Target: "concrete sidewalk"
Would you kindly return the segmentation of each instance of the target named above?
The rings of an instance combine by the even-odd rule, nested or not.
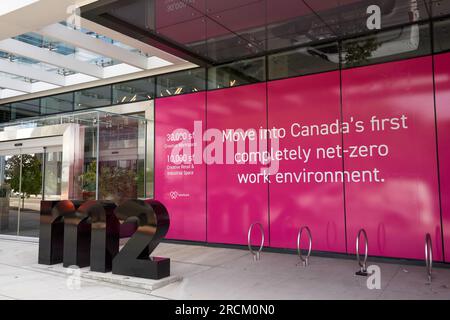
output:
[[[0,299],[181,299],[450,299],[450,269],[442,268],[434,268],[432,285],[427,283],[425,267],[382,263],[374,263],[381,268],[381,289],[368,290],[365,278],[353,275],[357,268],[356,262],[352,260],[312,257],[308,268],[297,265],[299,260],[296,255],[263,252],[261,261],[255,262],[247,251],[242,250],[162,243],[155,251],[154,255],[169,257],[172,261],[172,275],[179,276],[183,279],[154,290],[139,289],[97,280],[81,279],[81,289],[70,289],[67,284],[68,274],[51,272],[36,267],[38,250],[38,243],[4,240],[0,240]]]

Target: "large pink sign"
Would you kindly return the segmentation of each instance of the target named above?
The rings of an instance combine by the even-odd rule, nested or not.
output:
[[[334,147],[342,144],[342,138],[338,129],[335,134],[317,135],[302,135],[302,128],[314,125],[338,123],[340,119],[340,76],[339,71],[270,82],[268,86],[268,116],[270,129],[285,130],[284,138],[280,138],[279,147],[280,151],[287,150],[292,153],[279,162],[279,172],[271,177],[270,190],[270,221],[271,245],[275,247],[296,248],[297,235],[301,226],[308,226],[313,236],[313,250],[341,252],[346,252],[343,186],[343,181],[306,181],[302,179],[312,172],[331,172],[342,171],[343,163],[342,159],[337,157],[330,158],[319,155],[320,148]],[[307,246],[306,238],[302,238],[303,247]],[[324,87],[327,93],[323,94]]]
[[[444,235],[445,261],[450,263],[450,164],[450,79],[450,53],[435,56],[435,71],[436,93],[436,104],[437,120],[439,155],[440,173],[441,208],[442,212],[443,233]]]
[[[342,73],[343,120],[350,125],[349,133],[343,135],[344,169],[353,174],[345,184],[346,215],[348,248],[349,252],[355,252],[355,240],[359,229],[363,228],[367,231],[369,243],[369,254],[379,256],[424,259],[425,234],[429,233],[433,241],[433,255],[436,260],[442,260],[442,247],[438,190],[434,105],[433,92],[432,57],[426,57],[345,70]]]
[[[208,130],[216,130],[217,136],[211,136],[207,144],[217,143],[217,148],[208,153],[207,186],[208,242],[219,243],[247,244],[247,231],[252,223],[258,222],[263,225],[266,237],[266,245],[269,245],[268,232],[268,185],[260,175],[261,163],[250,164],[243,159],[243,154],[250,149],[250,140],[255,141],[247,134],[261,128],[266,128],[266,83],[207,92],[207,122]],[[257,149],[266,147],[257,140]],[[255,244],[260,239],[255,228]],[[219,158],[217,154],[222,145],[223,153]],[[239,143],[245,148],[238,148]],[[213,156],[217,161],[212,161]]]
[[[447,107],[450,96],[450,53],[435,56],[436,103],[437,115],[434,108],[432,56],[349,69],[288,79],[160,99],[156,100],[155,113],[156,154],[155,159],[155,196],[167,206],[172,221],[168,238],[230,244],[247,244],[247,233],[251,224],[258,222],[263,225],[266,247],[295,248],[299,227],[308,226],[313,234],[313,250],[354,253],[356,236],[360,229],[366,229],[369,242],[369,255],[401,258],[424,259],[425,234],[430,233],[433,241],[433,256],[438,262],[443,260],[443,240],[447,250],[447,262],[450,255],[450,172],[446,165],[450,160],[450,113]],[[436,137],[439,142],[439,155],[443,230],[441,224]],[[255,228],[253,244],[257,244],[260,238]],[[435,124],[437,118],[438,138]]]
[[[192,157],[195,146],[194,144],[202,144],[202,139],[196,139],[194,127],[195,123],[200,130],[204,130],[206,92],[157,99],[155,103],[155,198],[163,203],[168,210],[170,217],[170,227],[166,238],[201,241],[206,241],[206,165],[202,163],[196,163]]]

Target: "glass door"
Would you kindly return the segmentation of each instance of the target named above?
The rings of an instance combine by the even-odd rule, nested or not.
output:
[[[62,151],[61,147],[46,147],[44,154],[45,156],[44,161],[43,192],[43,196],[45,200],[61,200],[61,189],[62,167]]]
[[[59,200],[61,195],[62,152],[61,147],[45,148],[36,148],[18,149],[11,152],[5,151],[0,156],[0,234],[36,237],[39,237],[40,202],[45,199],[52,200]]]
[[[15,207],[18,213],[18,222],[17,235],[24,236],[39,237],[40,208],[40,204],[43,199],[43,187],[42,189],[43,175],[45,171],[44,165],[45,155],[43,148],[40,148],[36,150],[23,150],[21,154],[14,156],[22,159],[19,162],[21,166],[16,170],[15,175],[18,171],[19,178],[17,183],[11,184],[12,189],[17,198],[11,201],[11,205],[18,204]]]

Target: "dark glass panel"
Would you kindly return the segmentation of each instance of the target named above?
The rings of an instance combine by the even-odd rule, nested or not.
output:
[[[275,54],[268,56],[269,80],[291,77],[328,71],[337,70],[339,69],[339,48],[336,42],[331,43],[305,47],[290,51]]]
[[[213,67],[208,69],[208,89],[214,89],[230,87],[260,82],[265,81],[265,59],[263,56],[262,58],[240,61],[233,63]]]
[[[448,51],[450,50],[450,18],[447,19],[441,20],[440,20],[433,22],[434,30],[434,51],[437,53]]]
[[[92,108],[106,106],[111,105],[111,87],[109,84],[108,86],[96,87],[82,90],[75,92],[75,110],[81,109]]]
[[[53,96],[46,97],[41,99],[41,114],[45,115],[47,114],[51,114],[63,112],[68,112],[73,111],[74,101],[74,93],[66,93]]]
[[[11,119],[11,106],[7,104],[5,105],[1,105],[0,108],[0,123],[9,122]]]
[[[431,44],[429,28],[429,24],[423,24],[421,25],[415,24],[388,31],[380,32],[376,34],[361,37],[343,41],[342,54],[343,67],[361,66],[371,64],[398,60],[431,54]]]
[[[38,116],[40,115],[40,100],[38,99],[32,99],[34,100],[29,100],[18,102],[12,103],[11,106],[11,118],[12,120]]]
[[[134,102],[148,100],[155,98],[155,78],[145,78],[116,84],[113,85],[113,104],[117,104]]]
[[[157,97],[162,97],[190,93],[194,92],[203,91],[206,89],[206,72],[204,68],[197,68],[184,71],[177,72],[159,76],[157,78]]]

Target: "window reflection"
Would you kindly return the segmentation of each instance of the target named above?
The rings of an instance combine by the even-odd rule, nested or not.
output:
[[[155,95],[155,82],[154,78],[146,78],[137,80],[125,82],[113,85],[113,104],[118,104],[135,102],[149,100],[154,99]]]
[[[450,19],[444,19],[446,20],[441,20],[434,22],[434,49],[436,53],[445,52],[450,50]]]
[[[431,54],[431,48],[429,28],[429,24],[413,25],[403,27],[393,30],[381,32],[376,34],[348,40],[342,42],[342,55],[343,67],[350,67],[361,66],[369,64],[385,62],[415,57],[424,55]]]
[[[30,100],[13,103],[11,105],[11,118],[12,120],[38,116],[40,113],[40,100],[38,99],[32,99],[34,100]]]
[[[74,96],[72,92],[63,94],[47,97],[41,99],[41,114],[45,115],[46,114],[51,114],[63,112],[69,112],[73,110]]]
[[[192,69],[159,76],[157,79],[157,93],[158,97],[170,96],[183,94],[196,92],[205,90],[206,74],[206,70],[203,68],[195,68],[197,69]]]
[[[339,69],[339,48],[337,43],[329,43],[331,44],[326,44],[301,48],[295,50],[272,55],[268,57],[269,76],[269,80],[279,79],[328,71]]]
[[[75,92],[75,110],[82,109],[91,108],[111,105],[111,97],[112,99],[111,90],[111,86],[104,86],[100,87],[96,87],[87,89]]]
[[[265,81],[265,57],[254,59],[246,60],[214,67],[208,70],[208,90],[231,87]]]

